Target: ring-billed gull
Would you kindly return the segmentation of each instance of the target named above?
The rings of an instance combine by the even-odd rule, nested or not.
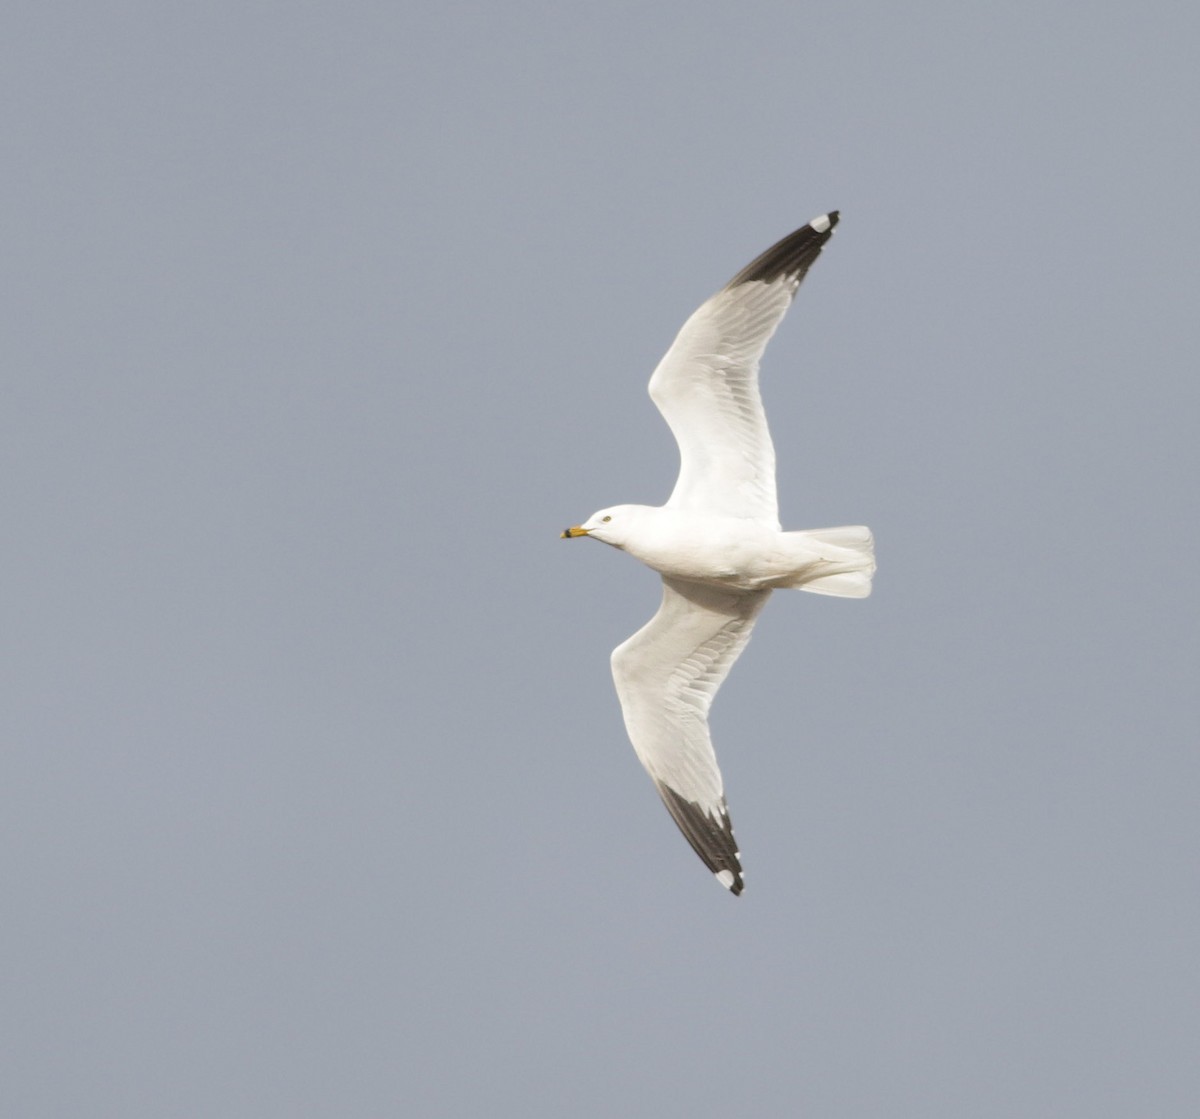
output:
[[[760,255],[688,319],[650,379],[649,392],[676,437],[682,462],[676,486],[665,506],[618,505],[601,510],[562,533],[562,538],[589,537],[626,551],[662,575],[664,600],[651,621],[612,652],[612,670],[629,738],[673,819],[718,882],[738,896],[745,882],[706,718],[713,698],[748,641],[757,616],[774,588],[796,588],[842,597],[867,597],[875,568],[872,534],[863,526],[783,532],[778,517],[774,451],[758,389],[759,360],[799,286],[838,223],[838,211],[819,216]]]

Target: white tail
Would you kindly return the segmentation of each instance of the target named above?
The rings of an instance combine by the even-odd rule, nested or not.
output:
[[[863,598],[871,594],[873,573],[876,569],[872,532],[865,526],[846,526],[786,534],[805,538],[805,547],[819,552],[820,560],[808,566],[804,574],[788,586],[816,593],[842,597]]]

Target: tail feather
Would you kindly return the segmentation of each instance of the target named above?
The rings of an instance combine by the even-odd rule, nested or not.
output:
[[[873,537],[869,528],[862,526],[844,526],[840,527],[807,531],[795,535],[804,536],[808,544],[820,552],[821,561],[811,566],[790,586],[812,592],[840,597],[865,598],[871,593],[873,573],[876,569]]]
[[[859,572],[842,573],[819,577],[799,585],[798,589],[833,596],[855,598],[864,598],[870,595],[872,588],[872,572]]]

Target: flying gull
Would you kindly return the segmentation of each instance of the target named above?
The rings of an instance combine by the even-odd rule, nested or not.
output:
[[[649,392],[679,444],[681,463],[677,483],[665,506],[620,505],[606,508],[562,533],[563,538],[590,537],[627,552],[662,575],[664,600],[654,618],[612,652],[612,670],[629,738],[673,819],[720,884],[738,896],[745,882],[707,721],[711,701],[749,639],[757,617],[774,588],[794,588],[859,599],[868,595],[875,566],[871,530],[862,526],[783,532],[778,517],[774,451],[757,385],[760,358],[804,278],[839,222],[834,210],[788,235],[748,265],[689,318],[649,380]]]

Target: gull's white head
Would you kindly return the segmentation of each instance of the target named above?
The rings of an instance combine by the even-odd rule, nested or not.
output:
[[[570,527],[561,534],[562,539],[587,536],[619,548],[624,547],[631,533],[647,507],[636,505],[620,505],[599,510],[582,524]]]

